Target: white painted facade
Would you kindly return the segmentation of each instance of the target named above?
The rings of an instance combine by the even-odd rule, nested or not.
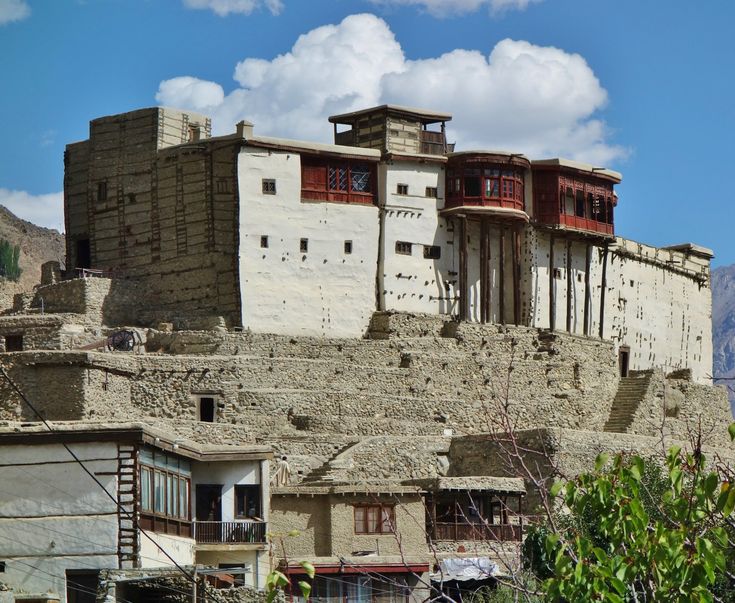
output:
[[[376,305],[376,269],[378,258],[379,208],[369,205],[301,201],[301,166],[299,153],[293,152],[278,152],[262,148],[245,146],[240,153],[238,160],[240,235],[239,262],[242,326],[257,332],[342,337],[359,337],[364,335]],[[262,179],[275,179],[276,194],[263,194]],[[301,252],[301,239],[307,239],[308,252]],[[345,253],[345,241],[351,241],[351,253]],[[267,237],[267,247],[262,246],[261,237]]]
[[[118,527],[116,506],[59,444],[29,446],[14,445],[2,447],[0,471],[0,558],[7,566],[1,580],[19,593],[55,593],[65,600],[67,570],[92,570],[118,567],[117,547]],[[98,478],[110,493],[117,494],[117,446],[113,443],[83,443],[69,446]]]

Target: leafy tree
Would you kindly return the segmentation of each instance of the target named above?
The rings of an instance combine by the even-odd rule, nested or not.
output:
[[[525,546],[526,556],[535,555],[530,563],[539,577],[545,579],[542,588],[548,601],[607,601],[614,603],[629,601],[679,601],[703,602],[714,601],[714,591],[727,586],[726,567],[729,543],[724,523],[735,507],[735,489],[715,472],[706,470],[704,457],[700,453],[686,454],[674,447],[668,454],[665,467],[659,468],[637,456],[617,455],[611,462],[608,455],[599,456],[594,470],[564,484],[557,482],[550,493],[564,502],[566,519],[533,532]]]
[[[19,266],[20,248],[18,245],[13,245],[6,240],[0,238],[0,275],[10,280],[17,281],[22,271]]]

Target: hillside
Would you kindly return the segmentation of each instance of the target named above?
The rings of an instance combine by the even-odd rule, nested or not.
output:
[[[712,286],[713,308],[712,312],[713,332],[713,375],[717,377],[735,377],[735,264],[718,268],[712,271]],[[735,399],[735,393],[731,389],[730,394],[731,404]],[[732,386],[735,382],[726,382]]]
[[[20,219],[0,204],[0,238],[20,247],[20,253],[19,264],[22,271],[19,281],[14,282],[0,277],[0,309],[10,308],[15,293],[32,290],[33,286],[40,282],[41,266],[44,262],[52,260],[64,261],[65,253],[65,242],[64,235],[56,231],[38,226],[30,222]]]

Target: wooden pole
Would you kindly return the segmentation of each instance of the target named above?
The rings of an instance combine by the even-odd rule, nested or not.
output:
[[[500,233],[499,265],[499,320],[501,324],[505,324],[505,245],[505,238],[506,230],[504,226],[501,226]]]
[[[606,275],[607,269],[608,252],[609,243],[606,241],[604,245],[603,257],[603,261],[601,281],[600,309],[599,330],[599,337],[604,338],[604,328],[605,306],[606,291],[607,285]]]
[[[554,269],[554,245],[555,241],[553,235],[550,236],[549,257],[549,327],[551,331],[555,331],[556,303]]]
[[[572,331],[572,294],[574,286],[574,281],[572,277],[572,243],[571,239],[568,239],[566,245],[566,303],[567,307],[566,310],[566,330],[571,333]]]
[[[592,245],[588,243],[586,247],[585,272],[585,288],[584,311],[584,335],[589,336],[591,328],[591,301],[590,278],[590,273],[592,250]]]

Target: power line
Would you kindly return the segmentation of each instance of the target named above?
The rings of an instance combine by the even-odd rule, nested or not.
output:
[[[135,517],[126,509],[119,502],[104,486],[97,478],[84,464],[66,443],[60,442],[65,449],[84,471],[105,493],[120,511],[129,519],[135,522]],[[0,366],[0,372],[10,385],[50,432],[57,433],[43,416],[28,399],[7,373],[4,367]],[[194,584],[197,584],[196,578],[188,572],[153,538],[144,530],[140,531],[174,566]]]

